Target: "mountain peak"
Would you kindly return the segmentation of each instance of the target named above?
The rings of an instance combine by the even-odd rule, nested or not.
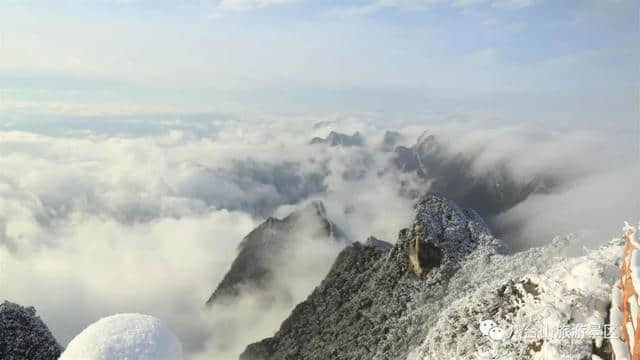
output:
[[[416,276],[421,277],[431,269],[443,267],[455,268],[464,257],[468,255],[479,245],[490,245],[498,252],[504,251],[504,244],[494,238],[485,222],[474,210],[461,208],[453,202],[445,198],[430,194],[423,197],[415,206],[415,218],[410,227],[400,231],[399,238],[394,250],[400,262],[408,261],[409,268]]]
[[[273,273],[286,262],[286,253],[296,246],[302,246],[301,241],[324,241],[328,243],[345,240],[344,233],[328,219],[324,204],[320,201],[311,201],[305,206],[294,211],[282,219],[271,217],[248,234],[240,243],[239,252],[226,275],[208,300],[206,305],[211,305],[222,299],[232,299],[239,294],[242,288],[247,288],[258,291],[268,289],[273,281]]]

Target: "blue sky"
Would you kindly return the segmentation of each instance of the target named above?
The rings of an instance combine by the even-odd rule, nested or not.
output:
[[[353,94],[377,94],[356,108],[363,111],[383,98],[390,107],[404,105],[400,100],[423,93],[413,105],[419,108],[421,99],[453,96],[461,104],[478,103],[489,97],[495,105],[504,96],[572,96],[584,94],[573,106],[585,99],[610,99],[612,107],[624,103],[624,111],[633,113],[640,81],[640,0],[361,0],[357,1],[303,0],[187,0],[183,1],[117,0],[0,0],[0,112],[94,114],[227,112],[256,106],[258,112],[274,104],[303,110],[318,103],[337,105],[361,104]]]

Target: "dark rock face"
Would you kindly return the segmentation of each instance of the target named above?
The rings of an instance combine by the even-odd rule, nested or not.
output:
[[[313,138],[310,143],[313,144],[326,144],[330,146],[341,146],[345,147],[362,146],[364,143],[364,139],[360,133],[356,131],[353,135],[349,135],[332,131],[331,131],[327,137],[323,139],[319,137]]]
[[[545,185],[552,182],[548,179],[534,179],[527,183],[521,183],[512,177],[505,166],[490,169],[488,173],[482,176],[478,176],[471,171],[476,156],[472,154],[452,154],[447,152],[445,148],[434,135],[423,134],[414,146],[410,148],[399,146],[395,148],[393,160],[395,167],[405,172],[413,172],[430,184],[430,193],[446,196],[464,207],[473,208],[484,217],[489,218],[511,208],[524,200],[532,193],[544,191]]]
[[[36,314],[36,310],[32,307],[24,307],[6,301],[0,305],[0,359],[5,360],[56,360],[61,354],[62,348],[57,342],[47,327]]]
[[[257,216],[267,217],[280,206],[287,204],[295,204],[316,194],[326,192],[325,180],[329,171],[320,167],[312,171],[306,171],[301,163],[293,161],[285,161],[265,162],[249,158],[241,160],[234,160],[229,168],[212,168],[202,167],[181,186],[183,195],[204,201],[208,205],[231,210],[241,210]],[[135,213],[126,213],[122,216],[123,220],[141,217]],[[256,191],[256,189],[269,189],[266,191]],[[221,185],[212,187],[212,183]],[[226,190],[221,192],[220,187]]]
[[[393,151],[394,148],[404,139],[403,135],[399,132],[395,131],[386,131],[384,135],[383,140],[381,146],[381,150],[386,152]]]
[[[287,252],[296,242],[300,236],[309,237],[314,241],[344,241],[344,234],[326,217],[326,213],[323,203],[315,201],[311,203],[306,207],[289,215],[283,219],[269,218],[244,238],[239,247],[239,253],[226,275],[208,300],[206,305],[212,305],[219,301],[231,301],[245,288],[255,291],[267,290],[272,283],[274,275],[274,270],[282,266],[287,260]]]
[[[305,301],[299,304],[274,336],[250,345],[241,356],[241,360],[290,359],[405,359],[410,351],[419,345],[427,333],[429,324],[435,322],[450,279],[460,267],[461,261],[475,249],[482,247],[488,254],[504,252],[501,243],[491,236],[486,225],[475,212],[460,208],[452,202],[435,196],[427,196],[417,204],[414,224],[400,232],[398,242],[391,247],[376,239],[371,239],[364,245],[356,243],[342,251],[325,279]]]

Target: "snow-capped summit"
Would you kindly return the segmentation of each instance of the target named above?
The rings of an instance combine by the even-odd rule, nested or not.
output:
[[[135,360],[182,360],[182,345],[176,336],[158,319],[151,316],[139,314],[118,314],[98,320],[85,329],[70,342],[67,348],[59,360],[122,360],[126,359]]]
[[[442,266],[457,267],[462,259],[480,245],[486,246],[490,245],[501,251],[506,250],[506,246],[492,236],[488,227],[480,216],[473,209],[463,209],[453,202],[444,198],[434,195],[428,195],[415,205],[416,214],[415,219],[410,228],[402,230],[399,237],[398,246],[409,254],[409,262],[411,269],[416,275],[421,276],[428,267],[437,267]]]

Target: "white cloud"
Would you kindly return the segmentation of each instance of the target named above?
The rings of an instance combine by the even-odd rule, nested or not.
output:
[[[442,0],[375,0],[373,1],[367,2],[361,5],[353,6],[345,6],[334,9],[333,13],[341,15],[364,15],[377,12],[389,8],[397,8],[414,11],[425,10],[432,6],[442,2]]]
[[[420,11],[427,10],[438,4],[447,4],[456,7],[469,7],[483,5],[487,5],[492,7],[511,8],[511,9],[522,8],[534,5],[537,0],[373,0],[357,6],[345,6],[335,9],[334,13],[345,15],[362,15],[377,12],[389,8],[395,8],[410,11]]]
[[[502,8],[506,8],[517,9],[532,6],[539,0],[453,0],[453,5],[459,7],[468,7],[480,5],[488,5],[492,7]]]
[[[257,9],[270,6],[285,5],[295,3],[302,0],[222,0],[219,5],[221,9],[233,11],[245,11]]]
[[[283,119],[248,127],[229,122],[213,133],[201,138],[183,130],[175,130],[156,136],[127,134],[115,137],[100,133],[57,137],[17,131],[0,131],[0,166],[4,169],[0,177],[0,278],[3,299],[35,306],[61,342],[65,343],[90,323],[103,316],[123,312],[143,312],[159,317],[175,330],[183,341],[190,356],[205,350],[210,354],[235,354],[249,343],[271,334],[296,303],[305,297],[320,280],[336,255],[337,247],[302,244],[290,265],[300,268],[281,271],[296,276],[282,281],[293,297],[278,300],[271,310],[260,309],[251,295],[241,298],[238,312],[206,312],[202,306],[235,258],[237,244],[263,219],[248,212],[265,204],[272,207],[300,201],[310,195],[297,178],[328,164],[332,171],[330,187],[339,187],[344,183],[340,172],[350,166],[361,166],[362,153],[306,146],[311,134],[297,130],[309,126]],[[396,209],[394,217],[366,209],[340,221],[346,232],[361,241],[370,233],[391,237],[400,225],[395,219],[406,221],[409,211],[394,200],[393,183],[388,180],[375,185],[389,187],[384,191],[369,186],[354,205],[379,206]],[[350,191],[339,189],[327,196],[321,195],[336,218],[354,198]],[[237,168],[234,160],[243,161],[254,159],[246,168]],[[301,163],[300,167],[279,166],[284,161]],[[285,181],[284,189],[277,189],[279,181]],[[219,334],[221,326],[226,328],[225,334]]]
[[[28,132],[0,131],[0,267],[3,298],[35,307],[63,343],[97,318],[117,312],[147,312],[160,318],[179,334],[191,356],[209,350],[202,358],[211,358],[211,353],[234,353],[250,342],[271,334],[296,301],[305,296],[323,275],[337,249],[328,247],[294,249],[314,256],[314,266],[301,255],[294,256],[296,270],[283,269],[284,273],[301,275],[286,283],[294,297],[277,302],[268,314],[256,306],[259,298],[250,295],[241,299],[242,311],[202,312],[202,306],[234,259],[237,243],[263,219],[247,212],[263,203],[282,217],[307,197],[324,200],[330,217],[354,240],[363,240],[370,235],[394,242],[399,229],[411,222],[411,200],[398,196],[399,182],[415,183],[413,176],[387,173],[389,155],[372,152],[389,123],[385,117],[378,122],[358,117],[343,117],[330,124],[331,130],[364,133],[368,147],[348,149],[306,145],[312,136],[325,136],[329,128],[310,130],[309,118],[264,116],[252,122],[222,122],[211,132],[197,135],[181,127],[153,136],[126,133],[126,122],[121,136],[90,132],[81,137],[40,135]],[[638,175],[621,167],[610,154],[610,141],[576,131],[548,135],[500,126],[488,130],[484,124],[446,122],[446,126],[417,121],[418,126],[405,127],[406,121],[394,123],[408,136],[407,145],[426,128],[440,137],[450,155],[474,158],[469,168],[476,176],[484,176],[490,169],[505,165],[512,175],[524,182],[549,173],[565,181],[551,193],[532,197],[501,216],[501,225],[519,227],[506,242],[546,243],[557,232],[583,232],[592,246],[616,233],[620,223],[638,207],[630,200],[639,198],[631,183]],[[308,192],[301,183],[285,191],[275,186],[280,179],[304,178],[320,169],[326,170],[326,191]],[[253,158],[248,169],[238,169],[233,160],[245,161]],[[285,161],[298,164],[293,170],[277,166]],[[228,332],[219,336],[220,323]]]

